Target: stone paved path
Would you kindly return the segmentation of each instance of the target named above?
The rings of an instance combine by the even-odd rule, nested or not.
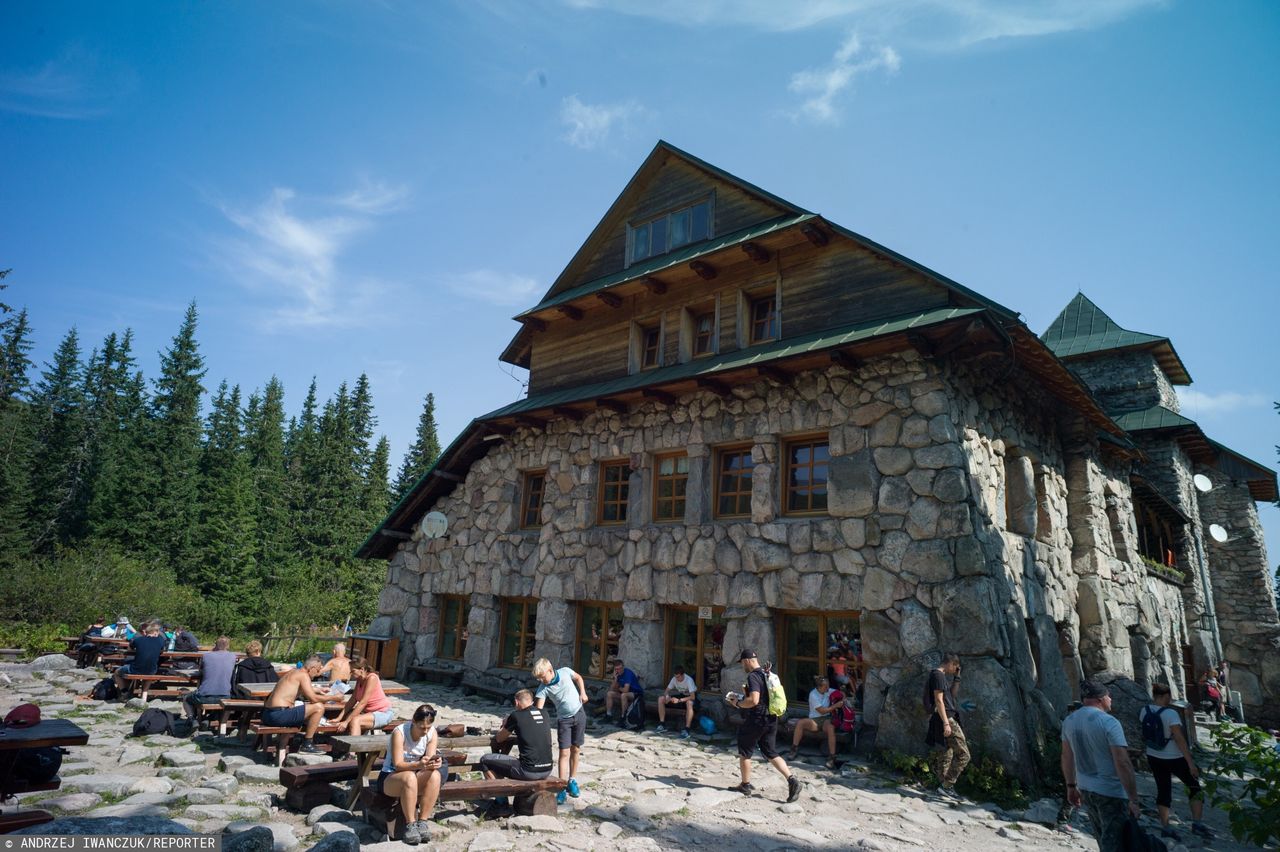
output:
[[[737,781],[736,752],[729,743],[619,730],[592,722],[579,776],[583,794],[560,808],[559,816],[487,821],[455,802],[437,809],[432,849],[480,851],[534,848],[554,850],[646,850],[726,847],[736,850],[830,849],[875,850],[1096,850],[1082,814],[1076,814],[1069,833],[1033,822],[1036,812],[1009,814],[981,802],[953,805],[936,801],[869,765],[854,760],[835,773],[824,769],[816,754],[792,764],[806,786],[798,803],[784,804],[786,788],[780,776],[762,763],[753,769],[757,794],[747,798],[726,789]],[[39,704],[47,717],[69,717],[90,732],[89,746],[73,749],[63,766],[61,791],[23,797],[23,801],[69,816],[173,819],[197,832],[236,832],[258,824],[270,827],[276,852],[306,849],[333,832],[354,832],[367,851],[402,852],[407,849],[338,807],[326,804],[306,815],[284,809],[276,768],[232,737],[126,737],[142,706],[78,699],[94,682],[96,672],[71,670],[34,671],[28,666],[0,664],[0,686],[9,677],[0,711],[27,700]],[[398,714],[407,717],[418,702],[430,702],[440,710],[439,721],[493,727],[507,708],[453,689],[418,684],[411,695],[396,699]],[[1206,846],[1184,833],[1186,848],[1235,851],[1255,848],[1230,841],[1221,813],[1210,819],[1220,838]],[[1139,778],[1146,803],[1151,804],[1155,791],[1149,775]],[[178,711],[177,703],[154,701],[150,705]],[[1175,800],[1175,811],[1186,814],[1185,797]],[[1052,813],[1052,802],[1037,809]]]

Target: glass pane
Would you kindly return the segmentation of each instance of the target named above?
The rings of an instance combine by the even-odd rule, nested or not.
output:
[[[674,492],[674,481],[670,479],[663,479],[658,482],[658,495],[660,499],[672,497]]]
[[[691,214],[689,210],[675,212],[669,217],[671,229],[670,238],[670,245],[672,249],[690,243],[690,234]]]
[[[438,656],[448,658],[455,658],[455,652],[457,641],[457,636],[455,631],[447,624],[442,632]]]
[[[618,657],[619,644],[622,630],[622,614],[620,608],[611,607],[605,610],[608,627],[606,638],[606,665],[608,658]]]
[[[649,256],[649,229],[647,225],[636,227],[633,231],[632,262],[641,260]]]
[[[710,235],[709,218],[710,206],[709,202],[703,202],[696,205],[691,209],[692,219],[690,238],[691,242],[707,239]]]
[[[792,463],[806,465],[810,462],[811,454],[810,445],[805,444],[796,446],[792,448]]]
[[[687,474],[689,470],[689,458],[686,456],[680,456],[675,459],[677,472],[681,474]]]
[[[664,253],[667,249],[667,244],[666,223],[665,219],[659,219],[649,224],[650,238],[650,246],[649,255],[652,256]]]
[[[504,665],[519,665],[519,652],[523,615],[523,605],[518,603],[507,604],[503,626],[503,639],[499,662]]]
[[[829,461],[830,457],[829,448],[829,444],[825,442],[813,445],[812,451],[815,463],[820,463],[824,464]]]

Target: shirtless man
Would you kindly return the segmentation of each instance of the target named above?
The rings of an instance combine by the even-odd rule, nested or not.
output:
[[[320,753],[312,740],[324,716],[324,698],[313,690],[312,681],[322,669],[322,662],[316,654],[308,657],[301,669],[292,669],[281,675],[273,690],[267,698],[261,716],[262,725],[273,727],[305,727],[303,744],[299,750],[303,753]],[[295,707],[295,701],[301,699],[308,703]]]
[[[323,677],[327,672],[330,683],[329,692],[333,694],[343,694],[349,690],[348,684],[351,678],[350,661],[346,654],[346,644],[338,643],[333,646],[333,656],[320,670]]]

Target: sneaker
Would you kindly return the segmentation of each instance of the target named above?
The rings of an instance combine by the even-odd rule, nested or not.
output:
[[[569,778],[567,786],[567,791],[569,796],[576,798],[580,797],[580,789],[576,778]]]
[[[799,798],[804,785],[793,775],[788,778],[788,791],[787,803],[795,802]]]
[[[426,820],[417,820],[412,825],[418,830],[421,841],[427,841],[430,839],[432,832],[432,827],[430,822]]]
[[[310,754],[320,754],[324,752],[310,740],[306,740],[299,749],[299,753]]]
[[[556,797],[556,801],[557,805],[562,805],[566,803],[567,799],[567,791],[562,790],[557,793]]]
[[[794,747],[786,754],[786,761],[794,761],[798,758],[799,752],[798,747]]]
[[[728,789],[732,792],[737,792],[746,795],[752,795],[755,791],[754,786],[748,782],[743,782]]]
[[[1192,827],[1192,833],[1206,839],[1214,839],[1214,834],[1208,826],[1201,822],[1193,822]]]
[[[664,724],[659,724],[653,731],[658,734],[666,733],[667,730]]]
[[[689,739],[691,736],[690,732],[687,728],[682,730],[678,737],[680,739]]]
[[[836,760],[834,756],[829,756],[825,763],[826,769],[833,770],[837,768],[837,764]]]
[[[405,827],[400,839],[403,842],[410,845],[417,845],[421,843],[422,837],[416,823],[411,823]]]
[[[936,789],[936,793],[940,798],[951,801],[959,801],[960,797],[953,786],[947,785],[939,785]]]

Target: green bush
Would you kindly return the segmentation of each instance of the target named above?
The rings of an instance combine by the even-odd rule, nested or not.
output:
[[[1003,765],[991,757],[975,757],[956,783],[956,791],[976,801],[992,802],[1003,808],[1025,807],[1028,802],[1028,797],[1019,781],[1006,773]],[[940,782],[934,775],[927,758],[894,751],[882,751],[879,757],[882,764],[902,776],[905,783],[933,786]]]
[[[25,650],[25,658],[29,659],[46,654],[60,652],[66,650],[66,644],[60,639],[64,636],[78,635],[79,630],[70,630],[66,624],[34,625],[17,622],[0,624],[0,646],[8,648],[20,648]]]
[[[1207,779],[1205,785],[1213,804],[1228,814],[1232,834],[1238,840],[1264,846],[1271,841],[1280,839],[1280,751],[1275,750],[1274,739],[1261,730],[1224,721],[1212,732],[1212,740],[1218,751],[1210,763],[1210,772],[1224,777]]]

